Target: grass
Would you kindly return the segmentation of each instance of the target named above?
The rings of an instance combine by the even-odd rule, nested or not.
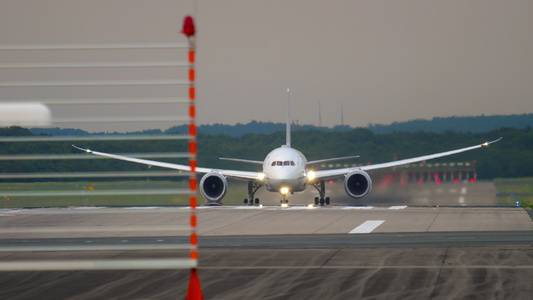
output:
[[[186,206],[190,203],[188,194],[154,195],[111,195],[103,196],[91,195],[91,191],[146,189],[158,190],[169,189],[188,189],[188,181],[167,181],[133,180],[130,181],[118,181],[92,182],[88,181],[66,182],[41,182],[19,183],[0,183],[0,208],[27,208],[50,207],[87,206]],[[518,200],[520,206],[533,208],[533,178],[500,178],[494,180],[498,195],[498,201],[499,205],[515,206]],[[224,205],[243,205],[243,199],[247,197],[247,183],[238,181],[229,181],[230,186],[224,200]],[[46,192],[75,192],[80,194],[76,196],[46,196]],[[36,192],[38,196],[17,196],[15,192]],[[205,201],[198,190],[197,194],[199,205]]]
[[[498,202],[502,205],[516,205],[518,200],[520,207],[526,207],[533,208],[533,178],[529,177],[525,178],[499,178],[494,180],[498,195]]]
[[[180,189],[187,190],[189,186],[187,181],[165,181],[134,180],[130,181],[118,181],[92,182],[88,181],[66,182],[39,182],[17,183],[0,183],[0,208],[28,208],[51,207],[89,206],[189,206],[189,197],[188,193],[165,195],[152,194],[144,195],[91,195],[95,192],[122,190],[122,191],[147,189],[160,191],[166,189]],[[247,193],[247,184],[240,182],[231,182],[223,204],[230,205],[241,204]],[[50,196],[46,193],[63,193],[72,192],[80,195],[72,196]],[[203,198],[198,190],[197,195],[200,204],[204,204]],[[17,193],[34,193],[39,196],[16,195]]]

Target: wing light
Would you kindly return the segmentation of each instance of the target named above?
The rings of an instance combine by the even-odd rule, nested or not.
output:
[[[486,142],[481,145],[484,147],[488,147],[488,142]]]
[[[73,147],[80,150],[88,153],[92,153],[93,151],[91,150],[82,148],[77,146],[73,144],[72,143],[72,147]]]

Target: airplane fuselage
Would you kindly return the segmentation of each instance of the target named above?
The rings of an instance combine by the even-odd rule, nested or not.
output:
[[[299,192],[305,190],[308,180],[306,165],[307,160],[301,152],[295,149],[285,146],[272,150],[266,157],[263,164],[264,184],[268,191],[277,192],[284,194]]]

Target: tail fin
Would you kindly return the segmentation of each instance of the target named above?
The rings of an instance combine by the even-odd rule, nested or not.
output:
[[[290,148],[291,146],[291,127],[290,120],[291,122],[290,115],[290,89],[287,89],[288,97],[288,109],[287,114],[286,133],[286,146]]]

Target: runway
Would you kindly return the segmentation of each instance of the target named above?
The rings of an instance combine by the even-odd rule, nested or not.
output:
[[[465,231],[508,231],[533,229],[530,217],[522,208],[511,207],[428,207],[388,206],[339,206],[310,208],[305,206],[293,206],[286,208],[275,206],[270,207],[246,206],[225,206],[221,207],[201,207],[197,211],[199,221],[198,230],[199,236],[258,235],[331,234],[357,234],[354,230],[363,227],[368,221],[380,221],[378,225],[360,233],[458,232]],[[188,236],[189,208],[174,208],[152,207],[150,208],[60,208],[0,211],[0,237],[4,239],[9,238],[59,238],[127,236]],[[85,230],[74,230],[81,227]]]
[[[459,188],[444,189],[435,195],[447,195],[448,200],[434,200],[454,202],[453,206],[410,204],[404,201],[419,196],[418,191],[401,201],[396,199],[368,206],[340,205],[312,208],[297,203],[287,208],[276,206],[249,206],[203,207],[198,209],[200,244],[199,272],[205,299],[212,299],[462,299],[467,298],[490,299],[525,299],[533,293],[530,280],[533,269],[533,222],[524,209],[515,207],[473,207],[480,194],[487,196],[491,191],[475,192],[477,187],[469,186],[463,194]],[[188,232],[175,230],[188,223],[188,209],[182,207],[150,208],[67,208],[0,211],[0,249],[16,246],[22,249],[0,252],[0,262],[68,259],[122,259],[187,256],[189,250],[166,250],[136,251],[114,250],[62,252],[37,251],[38,247],[49,245],[92,245],[96,246],[168,244],[188,242]],[[183,298],[188,284],[189,270],[132,270],[128,271],[50,271],[0,272],[3,287],[0,291],[0,299],[168,299]],[[86,229],[70,231],[61,229],[82,227]],[[458,205],[461,196],[466,206]],[[119,232],[120,227],[134,229]],[[495,203],[491,197],[487,202]]]
[[[408,238],[401,246],[381,247],[377,239],[400,240],[406,237],[383,236],[374,233],[367,236],[378,236],[376,241],[354,248],[348,245],[331,245],[326,237],[317,238],[316,243],[323,243],[325,247],[291,248],[275,247],[256,246],[251,248],[245,245],[239,246],[233,237],[219,237],[213,248],[206,246],[200,251],[200,265],[198,269],[205,299],[406,299],[528,299],[532,292],[530,277],[533,271],[533,252],[531,234],[518,234],[514,232],[502,232],[500,237],[511,236],[511,240],[518,239],[520,245],[504,245],[507,241],[499,240],[500,246],[469,246],[470,242],[479,238],[477,234],[465,233],[455,244],[466,243],[459,246],[434,246],[420,241],[428,238],[426,233],[413,239]],[[0,272],[3,287],[0,291],[0,299],[183,299],[186,292],[189,270],[142,270],[138,271],[80,271]],[[122,259],[148,255],[171,257],[182,254],[177,251],[159,251],[148,253],[134,253],[122,251],[63,253],[18,253],[2,254],[2,259],[32,260],[44,257],[70,259],[95,256],[99,258]],[[445,234],[447,240],[456,240],[459,236]],[[486,242],[494,243],[487,232]],[[250,241],[250,237],[240,236],[242,241]],[[334,240],[341,241],[342,237],[333,237]],[[274,242],[277,237],[266,237]],[[283,236],[287,240],[292,240],[291,236]]]

